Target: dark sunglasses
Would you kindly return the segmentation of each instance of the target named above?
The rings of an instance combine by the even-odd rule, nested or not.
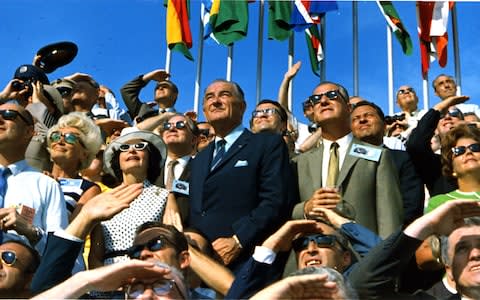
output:
[[[0,114],[4,120],[15,121],[17,117],[20,117],[26,124],[31,125],[32,125],[32,122],[28,120],[22,114],[15,110],[8,109],[6,110],[0,110]]]
[[[186,126],[186,122],[184,121],[177,121],[176,123],[172,123],[166,122],[163,124],[163,129],[165,130],[169,130],[173,128],[174,126],[177,129],[184,129]]]
[[[7,265],[8,266],[13,266],[17,260],[17,257],[15,252],[11,250],[5,250],[1,252],[0,258],[3,264]]]
[[[200,135],[202,135],[206,137],[209,137],[210,133],[210,130],[208,129],[198,129],[199,136]]]
[[[127,250],[128,256],[132,259],[140,259],[142,250],[146,248],[150,251],[154,252],[162,249],[166,247],[167,243],[164,237],[160,236],[158,237],[153,239],[144,244],[136,245],[131,247]]]
[[[57,89],[63,98],[64,97],[68,97],[72,93],[72,89],[67,87],[58,87]]]
[[[463,115],[461,111],[458,109],[451,109],[453,110],[449,110],[446,114],[442,114],[441,117],[442,118],[446,117],[446,115],[450,116],[450,117],[463,119]]]
[[[127,152],[131,150],[132,149],[136,151],[141,151],[145,149],[148,145],[148,142],[138,142],[140,143],[130,144],[122,144],[119,146],[119,150],[122,152]]]
[[[261,117],[264,116],[271,116],[275,114],[276,112],[277,114],[279,113],[277,109],[271,108],[266,108],[268,109],[254,110],[252,113],[252,117],[255,118]]]
[[[412,88],[408,88],[406,89],[402,89],[398,90],[397,94],[399,95],[402,94],[411,93],[409,92],[414,93],[414,89]]]
[[[322,248],[327,247],[331,248],[335,246],[335,242],[338,240],[336,236],[330,235],[316,234],[312,234],[314,235],[309,235],[298,238],[292,241],[292,248],[297,252],[306,249],[311,241],[315,242],[316,243],[318,247]]]
[[[77,143],[77,141],[80,145],[84,146],[83,142],[81,141],[80,137],[73,133],[62,133],[58,131],[55,131],[51,133],[50,137],[50,141],[53,142],[59,142],[63,136],[64,141],[69,144],[73,145]]]
[[[158,281],[152,284],[147,286],[141,283],[128,286],[125,295],[126,299],[135,299],[142,295],[147,287],[151,287],[154,293],[159,296],[166,295],[175,287],[179,290],[174,279],[170,280],[167,279],[165,280]]]
[[[480,143],[475,143],[467,146],[462,146],[452,147],[452,150],[451,148],[454,157],[456,157],[465,154],[467,150],[467,148],[472,152],[480,152]]]
[[[325,96],[330,100],[334,100],[338,98],[339,96],[339,91],[337,90],[332,90],[324,93],[312,95],[308,98],[310,102],[314,105],[320,102],[323,96]]]

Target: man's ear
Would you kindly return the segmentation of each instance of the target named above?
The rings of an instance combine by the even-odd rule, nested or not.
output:
[[[446,275],[451,282],[454,282],[454,278],[452,273],[452,269],[451,266],[447,265],[445,265],[445,267]]]
[[[190,265],[190,261],[191,259],[188,251],[186,249],[179,254],[179,263],[180,267],[182,270],[188,268]]]

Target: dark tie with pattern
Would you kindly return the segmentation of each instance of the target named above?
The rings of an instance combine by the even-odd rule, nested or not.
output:
[[[335,187],[336,185],[337,180],[339,172],[339,166],[338,147],[339,147],[338,143],[334,142],[331,144],[330,151],[330,156],[328,168],[328,175],[326,185],[328,187]]]
[[[226,141],[223,139],[222,139],[216,142],[216,154],[213,159],[211,163],[211,170],[212,170],[216,167],[223,157],[225,153],[225,149]]]

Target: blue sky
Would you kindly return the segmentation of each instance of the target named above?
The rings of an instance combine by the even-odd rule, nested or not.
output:
[[[122,85],[136,76],[158,68],[164,68],[166,51],[165,32],[165,10],[162,0],[1,0],[0,7],[2,14],[0,58],[0,84],[3,88],[13,76],[15,69],[21,64],[30,63],[37,50],[47,44],[64,40],[75,42],[79,48],[78,55],[72,63],[49,74],[50,81],[76,72],[89,73],[99,82],[109,87],[120,97],[119,90]],[[385,21],[374,1],[359,1],[359,95],[375,102],[388,112],[386,37]],[[326,67],[326,80],[340,82],[353,94],[351,1],[339,1],[339,10],[327,14]],[[478,57],[480,46],[477,31],[480,24],[478,18],[479,2],[458,2],[457,7],[459,40],[462,77],[462,93],[471,97],[470,103],[480,104],[479,74],[480,64]],[[249,5],[250,18],[248,36],[234,45],[233,79],[244,88],[248,102],[247,113],[244,120],[246,125],[255,104],[258,21],[259,1]],[[394,68],[394,89],[406,83],[413,86],[421,96],[421,81],[420,62],[415,13],[415,2],[411,1],[393,2],[413,41],[414,48],[412,56],[405,56],[395,38],[393,42]],[[288,42],[264,40],[262,98],[276,98],[278,87],[287,68]],[[304,121],[300,103],[309,96],[320,79],[311,72],[303,33],[295,33],[295,61],[302,60],[303,65],[294,83],[293,99],[294,103],[293,111],[300,121]],[[172,79],[179,86],[180,92],[177,109],[181,111],[192,110],[193,106],[196,63],[186,60],[180,53],[173,53],[171,69]],[[227,51],[226,47],[210,42],[205,44],[201,91],[212,80],[225,77]],[[200,0],[191,0],[191,24],[194,43],[191,51],[195,59],[198,51]],[[453,49],[450,41],[447,68],[441,69],[435,61],[431,66],[430,79],[441,73],[454,74]],[[143,100],[151,100],[153,89],[152,83],[141,94]],[[430,89],[430,105],[435,104],[438,100]],[[265,10],[265,38],[267,35],[267,4]],[[450,40],[452,41],[451,26],[449,22]],[[201,112],[200,119],[205,119]]]

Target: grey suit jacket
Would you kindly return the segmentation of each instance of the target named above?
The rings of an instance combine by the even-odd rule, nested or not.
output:
[[[400,192],[398,176],[390,154],[383,148],[364,143],[353,137],[346,155],[338,177],[337,186],[341,186],[342,192],[342,198],[354,207],[356,214],[355,221],[371,230],[384,238],[399,228],[403,222],[403,208],[402,197]],[[319,147],[293,158],[294,170],[296,171],[300,202],[295,207],[292,214],[292,219],[304,219],[304,202],[310,199],[314,192],[322,186],[322,164],[323,144]],[[379,148],[382,152],[378,162],[349,155],[353,143]]]

